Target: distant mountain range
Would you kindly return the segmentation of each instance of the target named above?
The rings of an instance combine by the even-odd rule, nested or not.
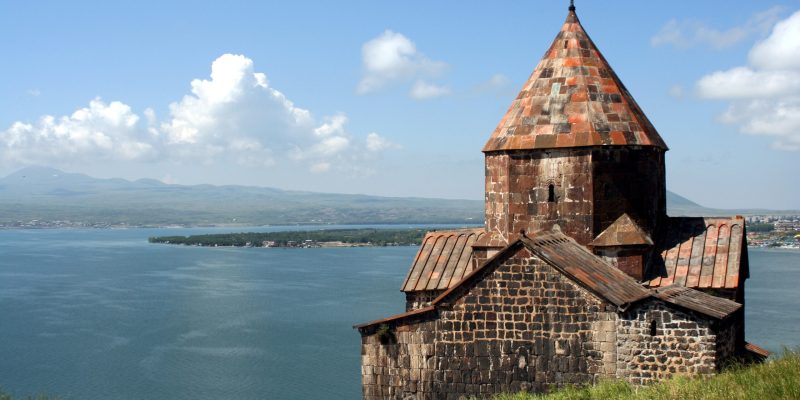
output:
[[[479,224],[483,222],[483,201],[418,198],[405,198],[289,191],[266,187],[195,185],[191,186],[167,184],[151,179],[131,181],[120,179],[98,179],[83,174],[67,173],[56,169],[41,167],[28,167],[0,179],[0,226],[13,226],[32,221],[46,225],[86,225],[99,226],[110,225],[155,226],[177,225],[194,226],[230,224],[246,225],[288,224],[446,223]],[[716,215],[777,213],[769,210],[719,210],[705,208],[679,195],[668,191],[667,200],[670,215]]]

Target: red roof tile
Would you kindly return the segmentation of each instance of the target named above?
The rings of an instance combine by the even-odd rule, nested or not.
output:
[[[508,150],[631,145],[652,146],[667,150],[665,143],[584,30],[574,11],[570,10],[566,21],[550,48],[537,66],[484,147],[483,152]]]
[[[407,276],[401,288],[402,292],[408,292],[434,290],[444,290],[454,285],[472,270],[472,244],[486,233],[481,228],[447,231],[433,231],[426,234]]]
[[[741,217],[729,218],[708,218],[681,217],[668,219],[666,233],[657,243],[657,251],[650,263],[646,276],[648,286],[655,287],[669,286],[674,284],[692,288],[717,288],[734,289],[738,287],[740,282],[748,277],[747,265],[742,256],[746,249],[744,239],[744,221]]]

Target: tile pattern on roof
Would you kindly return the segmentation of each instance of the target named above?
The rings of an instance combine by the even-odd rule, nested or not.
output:
[[[593,254],[569,237],[559,232],[538,232],[535,237],[521,239],[527,248],[536,255],[571,278],[615,305],[620,306],[634,302],[650,296],[650,291],[639,284],[631,277]]]
[[[742,217],[727,218],[671,217],[667,223],[666,232],[656,245],[657,250],[652,259],[645,275],[648,287],[659,287],[676,285],[694,288],[715,288],[734,289],[748,277],[747,265],[742,263],[742,254],[746,251],[744,239],[744,221]]]
[[[730,315],[738,310],[742,307],[739,303],[723,298],[707,294],[687,287],[675,285],[671,285],[663,288],[653,289],[654,297],[687,309],[693,310],[718,319],[722,319]]]
[[[550,48],[531,75],[484,147],[483,152],[510,150],[629,145],[653,146],[667,150],[667,146],[582,27],[574,11],[570,10],[566,21]]]
[[[653,245],[653,241],[645,231],[624,212],[617,220],[597,236],[590,244],[591,246],[602,247],[641,245]]]
[[[448,289],[456,284],[473,269],[471,260],[473,243],[486,234],[482,228],[444,231],[433,231],[426,234],[401,289],[405,292],[440,290]]]

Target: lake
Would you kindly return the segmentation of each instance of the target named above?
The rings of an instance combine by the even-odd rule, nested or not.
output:
[[[95,230],[0,230],[0,388],[14,395],[46,393],[65,399],[304,399],[308,398],[349,399],[360,398],[360,338],[351,325],[404,311],[404,296],[398,290],[417,249],[413,247],[284,249],[280,248],[206,248],[147,244],[148,236],[247,231],[278,231],[288,228],[226,228]],[[747,340],[772,350],[800,344],[800,251],[750,249],[751,279],[747,281]]]

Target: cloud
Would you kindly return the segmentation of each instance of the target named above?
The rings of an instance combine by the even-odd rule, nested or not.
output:
[[[744,25],[735,27],[722,31],[708,26],[703,22],[691,19],[679,21],[675,19],[668,21],[657,34],[651,38],[651,45],[655,47],[666,45],[671,45],[683,49],[697,46],[706,45],[716,49],[723,49],[734,45],[753,35],[761,35],[766,34],[779,18],[784,9],[780,6],[775,6],[762,12],[753,15]]]
[[[90,102],[88,107],[81,108],[68,116],[57,117],[46,115],[42,117],[35,123],[14,122],[7,130],[0,132],[0,155],[6,161],[28,164],[42,164],[54,159],[71,159],[85,157],[100,159],[141,160],[155,155],[156,150],[145,130],[141,129],[140,117],[133,112],[129,106],[117,101],[107,103],[97,98]]]
[[[400,146],[389,141],[378,134],[374,132],[367,134],[366,143],[366,149],[371,152],[379,152],[388,149],[395,149],[400,148]]]
[[[440,75],[447,67],[446,63],[429,59],[418,51],[415,44],[401,33],[397,33],[387,29],[379,36],[365,43],[362,47],[362,61],[364,73],[356,88],[356,92],[363,95],[377,91],[388,85],[400,82],[408,82],[421,77],[434,77]]]
[[[779,97],[795,93],[800,90],[800,70],[755,70],[750,67],[738,67],[725,71],[717,71],[703,77],[697,82],[698,93],[703,97],[714,99],[739,99]]]
[[[749,52],[748,65],[736,67],[725,71],[716,71],[701,78],[696,85],[698,94],[703,98],[732,101],[719,119],[723,123],[737,125],[742,133],[774,137],[773,148],[785,150],[800,150],[800,10],[787,18],[777,23],[768,37],[755,45]]]
[[[374,151],[373,136],[358,141],[346,128],[347,118],[343,113],[324,118],[318,124],[311,112],[297,106],[281,92],[271,86],[265,74],[254,70],[253,61],[242,55],[224,54],[212,62],[210,78],[192,80],[190,93],[170,104],[167,117],[160,120],[153,109],[146,109],[139,115],[127,105],[118,101],[107,103],[98,98],[68,116],[59,117],[45,116],[35,123],[16,122],[0,134],[0,160],[7,164],[35,164],[62,165],[101,160],[148,161],[166,161],[178,163],[198,163],[204,165],[234,163],[248,168],[282,166],[286,162],[298,162],[314,173],[340,169],[353,170],[370,161],[361,154]]]
[[[433,84],[420,80],[415,82],[410,91],[409,94],[412,98],[419,99],[427,99],[449,95],[450,93],[450,89],[446,87]]]
[[[37,89],[30,89],[26,91],[27,94],[33,97],[37,97],[41,95],[41,91]]]
[[[770,36],[755,46],[749,53],[749,61],[754,67],[773,70],[784,69],[788,69],[796,71],[800,68],[800,12],[796,12],[788,18],[776,24]]]

